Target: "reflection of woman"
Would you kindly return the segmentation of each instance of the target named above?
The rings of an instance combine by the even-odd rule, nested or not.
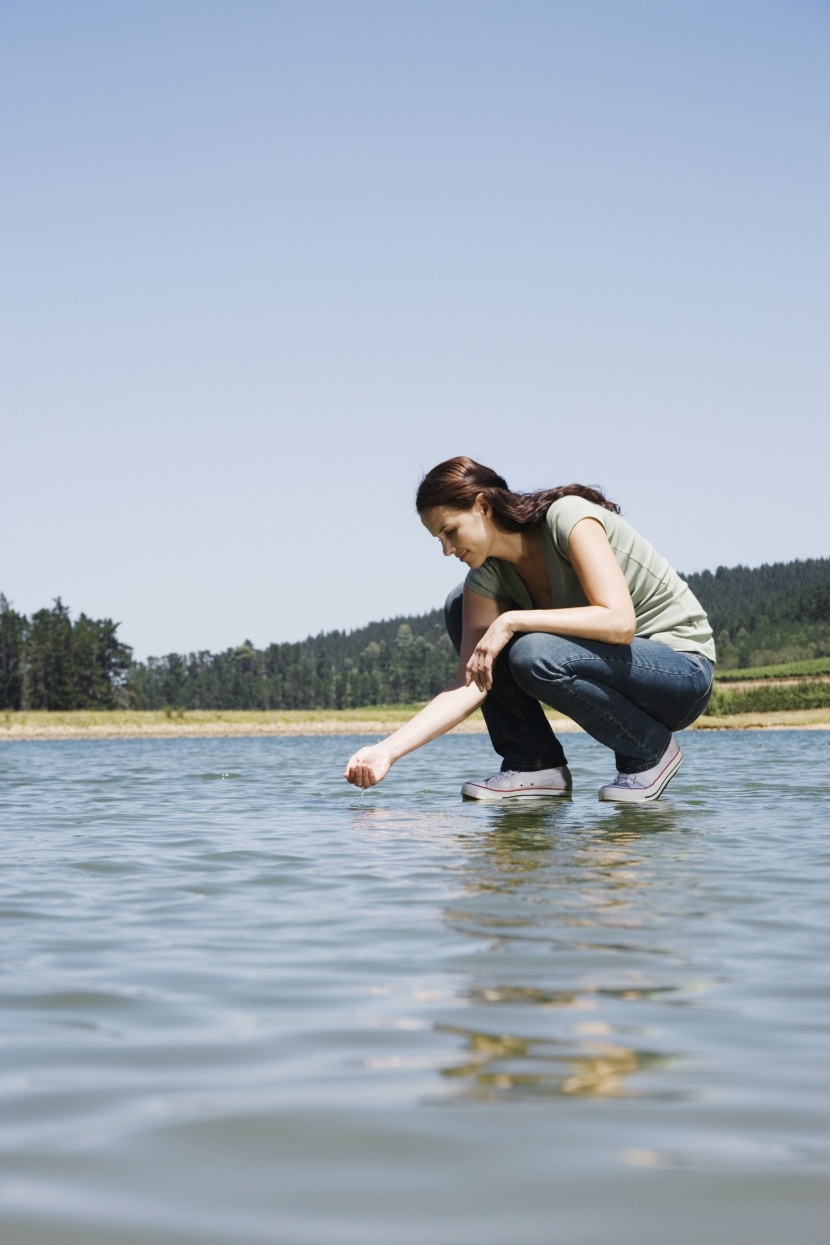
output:
[[[455,555],[470,568],[464,584],[450,594],[446,607],[447,629],[460,658],[457,678],[409,722],[380,743],[360,749],[349,761],[344,777],[361,788],[379,783],[397,759],[444,733],[481,706],[494,748],[503,758],[501,770],[490,778],[463,783],[463,796],[488,800],[564,794],[573,785],[563,750],[544,714],[542,703],[566,714],[616,754],[617,776],[599,791],[599,799],[638,803],[658,798],[683,761],[672,732],[685,728],[703,712],[711,694],[715,653],[711,628],[699,602],[662,556],[619,515],[619,508],[594,489],[573,485],[525,494],[511,493],[501,475],[461,456],[436,466],[421,482],[415,503],[423,524],[440,542],[445,556]]]

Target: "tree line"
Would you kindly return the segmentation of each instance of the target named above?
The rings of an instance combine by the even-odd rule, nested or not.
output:
[[[442,611],[377,622],[351,632],[335,631],[297,642],[274,644],[258,650],[249,641],[216,654],[206,651],[133,660],[131,647],[117,638],[118,623],[80,615],[74,622],[60,599],[28,618],[16,612],[0,593],[0,709],[71,709],[127,707],[151,709],[327,709],[425,701],[442,689],[454,676],[457,660],[444,629]],[[736,567],[684,576],[708,612],[715,631],[720,668],[737,668],[830,656],[830,559],[813,559],[752,568]]]
[[[362,633],[333,633],[293,644],[273,644],[260,651],[249,642],[216,655],[206,652],[184,655],[173,654],[134,665],[129,685],[135,707],[152,708],[326,709],[423,701],[438,693],[452,678],[458,662],[446,637],[429,638],[415,629],[433,620],[431,615],[424,619],[392,620],[388,637],[366,640]]]
[[[0,592],[0,709],[33,708],[55,710],[86,708],[112,708],[129,703],[128,679],[132,666],[132,649],[117,638],[118,624],[108,619],[95,621],[82,613],[73,623],[68,607],[57,597],[52,608],[38,610],[29,618],[14,611]]]
[[[823,558],[764,565],[755,569],[742,566],[731,568],[720,567],[713,573],[708,571],[682,576],[706,609],[715,635],[718,663],[721,669],[735,669],[814,659],[830,655],[830,559]]]

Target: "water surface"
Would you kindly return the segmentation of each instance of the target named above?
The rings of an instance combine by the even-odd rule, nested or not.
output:
[[[576,783],[574,798],[516,807],[460,802],[460,781],[493,768],[488,741],[475,735],[445,738],[401,762],[383,785],[362,797],[339,776],[358,739],[287,739],[5,743],[0,750],[0,932],[0,1217],[3,1245],[133,1245],[153,1241],[237,1245],[552,1245],[828,1242],[830,1141],[829,732],[686,733],[684,767],[661,802],[641,809],[597,803],[596,789],[610,777],[604,750],[582,735],[565,741]]]

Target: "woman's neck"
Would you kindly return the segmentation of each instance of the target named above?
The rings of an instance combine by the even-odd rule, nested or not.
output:
[[[523,568],[529,569],[537,566],[542,557],[537,534],[535,530],[517,532],[499,531],[493,545],[491,555],[511,564],[519,571]]]

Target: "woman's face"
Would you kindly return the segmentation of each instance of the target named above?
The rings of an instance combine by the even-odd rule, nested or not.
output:
[[[446,506],[437,506],[424,511],[420,517],[430,534],[439,539],[445,556],[455,556],[470,568],[480,567],[489,555],[494,529],[488,504],[478,499],[471,510],[459,510]]]

